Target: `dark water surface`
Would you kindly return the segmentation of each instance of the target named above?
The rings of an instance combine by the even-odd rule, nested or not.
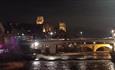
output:
[[[115,70],[114,64],[115,63],[111,62],[111,60],[68,60],[64,61],[17,61],[7,62],[3,63],[5,62],[0,62],[0,70]]]

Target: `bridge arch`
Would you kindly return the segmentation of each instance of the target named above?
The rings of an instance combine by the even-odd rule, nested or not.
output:
[[[112,46],[109,44],[96,44],[94,48],[94,52],[101,51],[106,51],[111,52],[112,50]]]
[[[97,51],[111,51],[111,49],[110,48],[105,46],[106,47],[101,47],[96,50]]]

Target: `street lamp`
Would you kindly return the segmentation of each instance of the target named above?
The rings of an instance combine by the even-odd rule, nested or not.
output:
[[[52,32],[48,33],[52,36],[54,33]]]
[[[111,31],[112,35],[113,40],[115,37],[115,30],[112,29]]]
[[[54,35],[54,32],[49,32],[49,36],[52,40],[52,36]]]
[[[80,35],[82,41],[83,36],[83,32],[81,30]]]
[[[84,32],[80,32],[81,37],[83,33]]]
[[[114,33],[114,30],[112,28],[111,32]]]
[[[113,42],[113,51],[115,51],[115,30],[113,29],[111,30]]]

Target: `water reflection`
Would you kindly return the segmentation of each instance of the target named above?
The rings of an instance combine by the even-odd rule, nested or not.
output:
[[[0,63],[0,70],[115,70],[114,67],[114,63],[113,63],[109,60],[70,60],[66,61],[33,61],[27,62],[29,61],[23,62],[12,62],[4,63]]]
[[[35,61],[32,63],[32,66],[33,70],[39,70],[41,64],[39,63],[41,62]]]
[[[114,70],[114,64],[112,62],[103,60],[99,61],[98,59],[98,61],[96,60],[94,61],[88,61],[86,65],[86,70],[92,70],[92,69],[96,70],[94,69],[99,70]]]
[[[36,64],[31,67],[31,70],[114,70],[114,64],[109,60],[94,60],[80,61],[72,60],[70,61],[35,61],[31,63],[35,63],[36,62]],[[39,65],[36,65],[37,64]]]
[[[6,62],[8,63],[4,63],[0,64],[0,70],[14,70],[23,68],[25,63],[23,62]]]

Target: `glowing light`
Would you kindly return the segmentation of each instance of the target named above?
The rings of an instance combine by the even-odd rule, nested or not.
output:
[[[106,46],[111,49],[112,49],[112,46]]]
[[[50,57],[47,59],[51,60],[55,60],[55,57]]]
[[[44,17],[42,16],[38,16],[36,20],[36,24],[43,24],[44,20]]]
[[[33,53],[33,55],[36,55],[36,53]]]
[[[112,33],[114,33],[114,30],[111,30]]]
[[[35,42],[34,45],[37,46],[39,45],[39,42]]]
[[[93,42],[93,44],[96,44],[96,42]]]
[[[66,32],[66,24],[62,21],[60,22],[59,23],[59,30],[64,30],[62,31]]]
[[[52,32],[48,33],[52,36],[54,33]]]
[[[40,44],[37,40],[36,42],[32,43],[31,48],[36,49],[38,49]]]
[[[83,33],[84,32],[80,32],[81,36]]]
[[[112,35],[115,36],[115,33]]]
[[[38,58],[35,59],[36,61],[40,59]]]
[[[55,60],[60,58],[56,56],[48,56],[50,57],[46,57],[46,59],[51,60]]]
[[[43,32],[46,32],[45,28],[43,28]]]
[[[83,43],[86,44],[86,42]]]
[[[40,64],[40,62],[36,61],[32,63],[34,64],[32,65],[36,65],[35,66]]]
[[[22,36],[24,36],[24,33],[22,33]]]
[[[73,47],[73,45],[71,44],[69,44],[68,47]]]

